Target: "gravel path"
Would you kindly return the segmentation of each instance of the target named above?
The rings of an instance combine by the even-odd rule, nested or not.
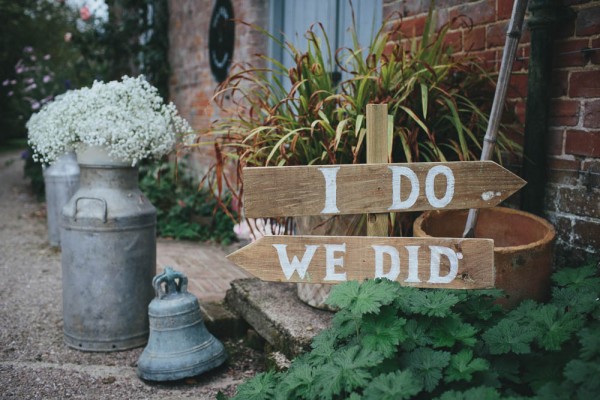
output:
[[[201,376],[170,384],[147,384],[136,377],[135,368],[141,349],[112,353],[88,353],[72,350],[63,344],[62,331],[61,271],[60,252],[48,246],[44,207],[30,194],[28,183],[23,177],[23,163],[18,152],[0,153],[0,399],[178,399],[182,398],[213,399],[219,391],[232,395],[239,383],[256,373],[264,363],[261,354],[247,348],[239,341],[224,342],[230,354],[230,361],[224,366]]]

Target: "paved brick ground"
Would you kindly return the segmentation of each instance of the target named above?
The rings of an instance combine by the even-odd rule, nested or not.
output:
[[[157,273],[160,273],[166,265],[185,274],[188,278],[188,291],[196,295],[201,303],[212,302],[221,302],[224,298],[232,280],[251,276],[226,259],[226,251],[216,244],[188,242],[158,239],[157,244]]]

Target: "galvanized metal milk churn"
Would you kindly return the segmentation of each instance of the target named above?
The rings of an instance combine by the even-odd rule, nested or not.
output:
[[[141,379],[156,381],[163,381],[176,380],[197,375],[219,366],[226,360],[227,356],[223,344],[206,329],[200,311],[198,300],[193,294],[187,292],[188,279],[185,275],[166,266],[163,273],[154,277],[153,284],[156,294],[147,311],[150,317],[150,336],[148,344],[139,358],[137,372]]]
[[[76,191],[79,183],[79,168],[74,151],[64,155],[57,160],[50,166],[44,169],[43,173],[45,185],[45,191],[47,214],[48,238],[51,246],[60,246],[60,225],[62,208]]]
[[[62,210],[62,260],[64,339],[68,346],[86,351],[116,351],[140,346],[146,343],[149,330],[147,308],[153,297],[152,279],[156,272],[156,210],[138,188],[138,170],[125,163],[116,163],[105,165],[79,158],[80,170],[80,187]]]

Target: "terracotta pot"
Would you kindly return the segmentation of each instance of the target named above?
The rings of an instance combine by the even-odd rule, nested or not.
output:
[[[553,246],[556,234],[552,225],[545,220],[532,214],[517,210],[500,207],[481,209],[475,232],[475,238],[490,238],[494,240],[494,260],[496,271],[496,287],[503,290],[507,295],[498,302],[508,308],[512,308],[525,299],[544,301],[548,299],[550,292],[550,279],[553,261]],[[413,224],[415,237],[461,237],[465,226],[468,210],[445,210],[443,211],[430,211],[423,214]]]
[[[365,231],[364,226],[361,226],[361,215],[345,215],[343,216],[318,216],[302,217],[296,218],[296,234],[301,235],[343,236],[349,236],[364,235]],[[325,303],[333,285],[329,284],[321,284],[297,283],[297,295],[303,302],[313,307],[320,309],[333,311],[335,310]]]

